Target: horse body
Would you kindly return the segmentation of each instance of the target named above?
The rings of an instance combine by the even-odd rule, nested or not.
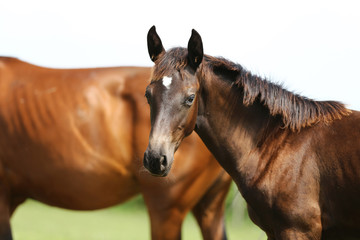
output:
[[[183,145],[178,157],[188,164],[174,168],[174,177],[166,179],[155,179],[143,171],[141,159],[148,140],[148,134],[150,130],[149,112],[144,96],[144,91],[151,73],[150,68],[127,67],[87,69],[69,69],[65,70],[42,68],[11,58],[0,58],[0,124],[2,137],[0,141],[0,171],[1,209],[0,233],[4,236],[10,235],[9,218],[17,206],[27,198],[32,198],[53,206],[78,210],[87,210],[103,208],[123,202],[139,193],[143,194],[150,216],[153,239],[176,239],[180,237],[181,224],[186,213],[192,208],[202,230],[205,239],[221,239],[224,231],[222,219],[224,199],[230,183],[230,178],[226,176],[201,141],[194,136]],[[164,233],[160,230],[163,225],[173,229],[172,233]],[[220,193],[221,197],[214,197],[215,193]],[[197,158],[196,164],[190,159]]]
[[[254,122],[237,126],[243,129],[256,129],[256,131],[239,132],[234,130],[230,133],[224,129],[220,132],[214,132],[224,124],[219,125],[211,121],[208,129],[199,123],[196,130],[209,148],[213,151],[220,163],[232,177],[249,206],[249,214],[253,221],[268,234],[269,239],[320,239],[322,233],[324,239],[344,239],[349,232],[359,238],[359,228],[360,208],[356,206],[360,199],[359,179],[360,174],[359,155],[360,144],[358,140],[360,131],[359,119],[360,113],[355,111],[350,115],[329,125],[320,123],[315,126],[303,129],[299,132],[293,132],[279,127],[275,130],[267,129],[268,124],[254,126]],[[212,136],[218,136],[226,135],[221,139],[213,139],[203,132],[212,131]],[[238,111],[238,114],[248,116],[249,112]],[[258,118],[266,119],[267,117],[259,113]],[[236,147],[235,143],[241,143],[242,147]],[[262,132],[272,132],[268,136]],[[222,142],[217,148],[217,142]],[[227,162],[231,159],[232,163]]]
[[[38,72],[36,67],[31,65],[25,65],[22,70],[18,65],[24,65],[20,62],[14,62],[18,66],[10,65],[11,77],[2,79],[1,115],[3,136],[1,144],[1,157],[6,179],[10,179],[9,184],[14,191],[29,191],[31,197],[49,204],[74,209],[93,209],[109,206],[127,199],[140,191],[130,168],[133,157],[132,149],[133,141],[132,132],[127,130],[132,128],[132,118],[131,105],[126,101],[121,101],[122,93],[108,91],[106,81],[96,80],[105,78],[100,74],[110,74],[101,70],[77,73],[76,70],[52,70],[42,69]],[[114,76],[122,76],[121,72],[114,70],[107,70]],[[118,77],[120,85],[126,83],[122,77]],[[74,84],[78,78],[84,79],[78,84]],[[91,189],[84,187],[91,185]]]
[[[360,238],[360,209],[357,204],[360,200],[360,189],[359,185],[360,181],[360,143],[359,139],[360,129],[360,113],[354,110],[351,115],[339,121],[335,121],[331,126],[325,126],[323,131],[323,138],[316,137],[321,131],[314,132],[314,145],[318,154],[317,163],[322,174],[320,176],[320,195],[323,211],[322,218],[323,226],[327,229],[334,230],[334,233],[338,234],[342,232],[344,236],[348,231]],[[339,237],[342,235],[336,235]]]
[[[152,129],[148,147],[144,157],[145,167],[154,174],[161,176],[166,175],[171,166],[173,150],[191,130],[195,130],[223,167],[231,176],[248,204],[249,214],[252,220],[265,231],[269,239],[351,239],[360,237],[360,178],[360,112],[347,110],[343,105],[337,102],[324,102],[314,101],[289,92],[278,86],[251,74],[240,66],[220,58],[214,58],[203,54],[201,36],[194,30],[189,42],[188,49],[175,48],[165,52],[156,31],[153,27],[148,33],[148,46],[150,55],[155,63],[151,84],[147,88],[148,96],[151,108]],[[151,162],[158,161],[157,151],[167,158],[167,162],[160,170]],[[172,85],[168,88],[161,87],[163,77],[172,78]],[[169,141],[159,147],[156,143],[159,138]],[[159,121],[168,123],[160,130],[156,127]]]

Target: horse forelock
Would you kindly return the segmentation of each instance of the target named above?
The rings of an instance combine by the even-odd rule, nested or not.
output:
[[[152,78],[151,82],[157,81],[161,79],[165,76],[169,76],[170,75],[175,71],[184,69],[187,65],[188,63],[187,56],[188,52],[186,48],[176,47],[178,48],[173,48],[169,50],[166,52],[156,60],[155,65],[153,68]]]

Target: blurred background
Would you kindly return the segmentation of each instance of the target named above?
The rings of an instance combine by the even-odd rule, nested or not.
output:
[[[214,56],[222,56],[242,65],[249,70],[274,82],[280,82],[289,90],[317,100],[339,100],[353,109],[360,110],[360,100],[359,93],[360,79],[358,71],[360,64],[360,3],[354,0],[334,1],[267,1],[263,0],[231,1],[195,1],[191,0],[175,1],[146,1],[134,0],[130,1],[56,0],[10,0],[0,0],[0,55],[16,57],[37,65],[56,68],[75,68],[121,66],[152,66],[147,52],[146,35],[149,28],[155,24],[165,47],[186,46],[192,29],[196,29],[202,36],[205,53]],[[137,198],[127,204],[105,210],[90,212],[76,212],[52,208],[30,200],[18,209],[12,221],[15,239],[149,239],[149,224],[141,197]],[[245,211],[245,205],[234,187],[227,200],[227,222],[230,238],[257,239],[265,239],[261,232],[248,221]],[[198,239],[200,235],[199,230],[190,216],[185,223],[184,239]],[[103,228],[98,230],[99,221]]]
[[[13,234],[15,240],[75,240],[85,239],[90,240],[143,240],[150,239],[150,223],[144,203],[142,198],[139,196],[124,204],[101,210],[89,211],[75,211],[62,209],[48,206],[33,200],[28,200],[16,210],[11,222]],[[266,236],[257,226],[252,223],[247,214],[245,203],[234,185],[233,185],[226,201],[226,226],[227,234],[229,239],[243,239],[266,240]],[[189,214],[183,223],[182,232],[182,239],[187,240],[198,240],[202,239],[200,230],[193,216]]]
[[[360,109],[360,99],[357,93],[359,88],[360,38],[360,5],[357,0],[334,1],[320,0],[316,1],[306,0],[301,2],[256,0],[238,1],[194,1],[190,0],[176,1],[144,1],[138,0],[126,1],[104,0],[100,1],[88,0],[14,0],[8,1],[2,0],[0,4],[0,55],[14,56],[41,66],[67,68],[130,65],[152,66],[147,52],[146,39],[147,30],[155,24],[166,49],[175,46],[186,46],[192,29],[196,29],[203,38],[205,53],[215,56],[222,56],[240,64],[253,72],[277,82],[283,82],[285,87],[309,97],[321,100],[333,99],[342,101],[352,108]]]

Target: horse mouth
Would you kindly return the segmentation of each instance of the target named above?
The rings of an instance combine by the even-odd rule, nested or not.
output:
[[[150,172],[152,176],[161,177],[166,177],[170,171],[172,163],[172,162],[169,163],[166,156],[164,155],[155,155],[151,152],[147,151],[144,155],[143,164],[146,169]]]
[[[157,177],[165,177],[169,174],[170,170],[170,168],[167,168],[163,170],[159,171],[155,171],[151,169],[150,169],[144,164],[145,167],[152,176]]]
[[[157,177],[165,177],[169,174],[170,170],[171,169],[168,169],[163,172],[159,173],[154,173],[150,171],[149,171],[152,176]]]

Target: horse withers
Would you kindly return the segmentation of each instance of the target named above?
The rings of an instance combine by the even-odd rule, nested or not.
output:
[[[185,215],[192,210],[200,226],[204,239],[222,239],[226,236],[223,221],[224,201],[231,179],[221,168],[196,135],[192,135],[180,148],[177,157],[183,162],[175,165],[171,175],[166,179],[155,179],[143,169],[142,159],[147,143],[150,130],[149,108],[143,95],[151,74],[151,68],[129,67],[83,69],[52,69],[35,66],[13,58],[1,57],[0,63],[0,239],[12,239],[9,220],[16,207],[26,199],[31,198],[50,205],[75,210],[88,210],[104,208],[123,202],[140,193],[144,198],[150,217],[152,239],[179,239],[181,235],[181,226]]]
[[[203,47],[200,35],[194,29],[186,48],[175,48],[165,51],[156,30],[153,26],[148,33],[148,47],[150,56],[154,63],[152,79],[146,90],[146,95],[150,104],[152,127],[148,147],[144,156],[145,167],[155,175],[164,176],[168,173],[174,158],[174,153],[182,140],[195,130],[223,167],[230,174],[247,203],[250,217],[256,224],[266,232],[269,240],[306,239],[360,239],[360,112],[348,110],[343,104],[333,101],[315,101],[288,91],[282,87],[252,74],[241,66],[223,58],[216,58],[203,54]]]

